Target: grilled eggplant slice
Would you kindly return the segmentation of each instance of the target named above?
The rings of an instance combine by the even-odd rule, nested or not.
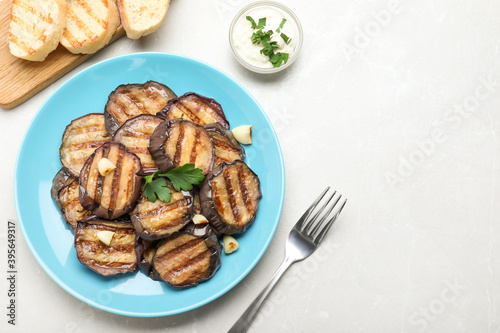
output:
[[[158,116],[142,114],[127,120],[119,129],[113,137],[113,141],[119,142],[125,145],[129,151],[135,154],[140,158],[144,174],[147,175],[154,173],[158,168],[148,150],[149,144],[149,139],[155,128],[164,120]]]
[[[71,175],[67,168],[63,167],[56,175],[53,180],[52,185],[51,194],[53,199],[56,203],[61,211],[63,218],[73,231],[76,227],[77,221],[93,214],[82,207],[79,201],[79,179]]]
[[[100,274],[106,276],[135,271],[138,266],[138,256],[136,250],[136,245],[137,239],[135,231],[131,223],[121,220],[108,221],[94,216],[78,221],[75,233],[75,238],[74,245],[80,262]],[[101,233],[111,235],[109,245],[102,241]]]
[[[124,145],[116,142],[107,142],[99,148],[88,158],[83,167],[79,178],[80,186],[79,196],[81,205],[85,208],[92,211],[96,215],[102,218],[113,220],[133,210],[140,193],[142,176],[142,167],[139,159],[136,155],[129,152]],[[104,176],[99,173],[98,166],[99,162],[102,158],[106,158],[117,167]]]
[[[158,243],[162,240],[149,241],[151,240],[146,240],[142,238],[138,238],[138,246],[136,246],[136,249],[139,249],[138,254],[139,261],[138,266],[141,271],[146,275],[152,278],[157,280],[159,277],[152,275],[152,269],[153,259],[156,253]]]
[[[187,119],[199,125],[203,125],[211,123],[220,123],[224,128],[229,129],[230,127],[220,104],[213,99],[192,92],[190,92],[168,102],[167,106],[159,114],[169,120],[179,118]]]
[[[163,84],[153,81],[149,81],[143,84],[131,84],[121,85],[114,90],[108,97],[108,101],[105,107],[104,115],[106,119],[106,128],[111,135],[114,135],[119,128],[129,119],[140,114],[156,114],[164,108],[169,100],[178,97],[170,88]]]
[[[208,124],[203,126],[207,131],[212,139],[215,149],[215,158],[214,167],[218,165],[223,162],[231,162],[238,159],[243,160],[245,156],[245,150],[238,142],[234,137],[231,131],[223,127],[218,123]]]
[[[162,172],[166,172],[173,168],[189,163],[194,163],[196,168],[201,168],[206,175],[212,168],[215,158],[215,150],[211,139],[207,131],[202,127],[190,121],[179,119],[174,119],[167,122],[164,122],[157,126],[150,138],[150,143],[149,150],[158,167]]]
[[[176,191],[169,182],[169,188],[171,192],[171,201],[167,203],[159,199],[154,202],[150,202],[144,195],[141,196],[135,208],[130,216],[133,223],[139,236],[145,239],[151,240],[165,238],[171,234],[180,230],[190,221],[193,215],[193,195],[187,191]]]
[[[172,286],[177,287],[190,287],[195,285],[212,277],[220,267],[222,247],[212,229],[208,224],[200,225],[188,224],[185,228],[166,239],[159,244],[153,259],[153,268],[152,275],[153,279],[160,279]]]
[[[60,158],[62,163],[69,171],[73,176],[78,177],[81,169],[88,157],[99,147],[106,142],[111,141],[111,137],[108,133],[105,127],[105,119],[103,114],[91,113],[73,120],[66,128],[64,132],[60,149]]]
[[[260,182],[257,175],[241,160],[237,160],[231,163],[223,162],[210,173],[205,179],[200,190],[200,197],[202,212],[205,217],[209,220],[211,226],[217,231],[223,234],[229,234],[242,233],[249,227],[256,217],[259,202],[262,196],[260,188]]]

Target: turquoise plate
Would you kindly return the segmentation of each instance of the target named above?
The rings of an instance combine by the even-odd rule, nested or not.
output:
[[[232,288],[247,275],[260,259],[268,246],[278,225],[284,198],[284,169],[282,153],[275,133],[269,119],[254,98],[238,83],[217,69],[199,61],[177,55],[158,53],[137,53],[113,58],[94,65],[79,73],[67,81],[45,102],[32,121],[24,137],[17,159],[14,189],[16,208],[21,229],[28,245],[38,262],[53,280],[75,297],[99,309],[122,315],[142,317],[166,316],[192,310],[217,298]],[[152,280],[140,271],[113,277],[102,277],[78,262],[73,244],[73,234],[65,224],[57,207],[50,195],[51,181],[61,166],[58,153],[64,128],[74,119],[88,113],[103,111],[108,96],[119,84],[140,83],[152,80],[167,84],[178,96],[191,91],[216,99],[221,104],[232,127],[247,124],[253,124],[254,143],[246,148],[246,161],[260,178],[263,196],[256,219],[248,231],[238,238],[240,249],[231,255],[223,254],[221,268],[213,278],[195,287],[182,290]]]

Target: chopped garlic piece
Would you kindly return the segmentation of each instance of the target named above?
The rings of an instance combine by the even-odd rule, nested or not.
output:
[[[105,176],[115,169],[116,169],[116,167],[109,159],[105,158],[101,158],[99,162],[98,163],[98,167],[99,173],[103,176]]]
[[[237,127],[232,130],[233,135],[235,138],[239,143],[249,145],[247,144],[252,144],[252,130],[253,126],[251,125],[242,125]]]
[[[228,254],[229,254],[235,251],[239,248],[239,245],[235,238],[229,235],[224,235],[223,240],[223,244],[225,253]]]
[[[115,233],[111,231],[107,230],[102,230],[104,231],[98,231],[97,233],[97,237],[100,241],[108,246],[109,246],[113,237]]]
[[[197,225],[200,224],[209,223],[208,219],[204,216],[200,214],[195,214],[192,219],[193,223]]]

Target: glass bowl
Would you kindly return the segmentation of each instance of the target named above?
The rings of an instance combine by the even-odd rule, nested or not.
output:
[[[235,57],[241,65],[250,70],[257,73],[268,74],[279,72],[291,66],[300,52],[303,40],[303,33],[301,24],[297,16],[287,7],[280,3],[272,1],[257,1],[246,6],[237,13],[231,24],[229,32],[229,41],[232,50]],[[286,63],[282,63],[280,67],[272,67],[272,63],[265,64],[261,64],[257,62],[252,63],[252,59],[244,53],[245,50],[249,52],[253,51],[254,57],[259,57],[258,50],[250,50],[250,47],[241,44],[242,40],[235,40],[236,36],[240,37],[237,31],[241,20],[246,20],[246,17],[249,13],[267,9],[272,9],[287,19],[285,25],[291,25],[295,35],[290,43],[293,43],[294,49],[290,54]],[[252,31],[250,27],[248,38],[249,41]],[[256,23],[260,17],[255,16],[254,19]],[[273,32],[277,28],[272,27]],[[247,42],[247,44],[252,42]]]

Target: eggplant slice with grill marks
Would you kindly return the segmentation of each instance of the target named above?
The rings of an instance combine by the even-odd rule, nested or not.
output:
[[[80,186],[80,202],[83,207],[92,211],[96,215],[102,218],[113,220],[133,210],[141,190],[142,171],[142,167],[139,159],[136,155],[129,152],[124,145],[116,142],[107,142],[99,148],[88,158],[83,167],[79,178]],[[116,168],[104,176],[100,174],[98,165],[102,158],[108,159]]]
[[[256,216],[259,203],[262,196],[260,188],[260,182],[257,175],[240,159],[230,163],[223,162],[210,173],[205,179],[200,190],[200,197],[202,212],[205,217],[209,220],[211,226],[217,231],[223,234],[232,234],[244,232],[252,223]]]
[[[174,287],[190,287],[195,285],[212,277],[220,267],[222,247],[212,229],[208,224],[200,225],[195,225],[190,223],[185,228],[162,241],[158,246],[153,259],[153,269],[151,275],[152,279],[158,279],[163,281]]]
[[[75,237],[74,244],[79,261],[93,270],[102,275],[106,276],[135,271],[138,266],[137,243],[137,237],[134,229],[130,221],[122,220],[116,220],[112,221],[100,219],[94,216],[78,221],[75,233]],[[106,244],[106,240],[109,240],[109,244]]]
[[[187,191],[176,191],[168,181],[168,185],[171,192],[171,202],[165,202],[158,198],[154,203],[149,201],[143,194],[139,199],[135,209],[129,214],[139,236],[145,239],[151,240],[165,238],[171,234],[178,231],[191,221],[193,214],[193,195]]]
[[[245,150],[238,142],[234,137],[232,133],[229,129],[226,129],[217,123],[208,124],[203,126],[207,131],[212,139],[215,149],[215,158],[214,167],[218,165],[223,162],[232,162],[238,159],[243,160],[245,156]]]
[[[166,172],[173,168],[189,163],[194,163],[196,168],[201,168],[206,175],[212,168],[215,158],[215,152],[212,140],[205,128],[190,121],[179,119],[174,119],[169,121],[164,122],[157,126],[150,138],[150,143],[149,150],[158,167],[162,172]]]
[[[127,84],[118,86],[108,97],[108,101],[105,107],[104,115],[106,119],[106,128],[111,135],[114,135],[119,128],[129,119],[140,114],[151,114],[155,115],[159,112],[167,105],[168,101],[177,97],[175,93],[170,88],[163,84],[153,81],[149,81],[143,84]]]
[[[189,120],[199,125],[203,125],[211,123],[220,123],[224,128],[229,129],[230,127],[229,123],[226,118],[221,105],[216,100],[197,94],[193,92],[189,92],[177,98],[170,100],[167,105],[159,114],[168,120],[180,118]]]
[[[73,120],[66,128],[64,132],[60,149],[60,156],[61,162],[69,171],[73,176],[78,177],[81,169],[88,157],[99,147],[106,142],[110,142],[112,138],[107,131],[105,127],[105,119],[103,114],[91,113]]]
[[[156,127],[164,120],[158,116],[142,114],[128,120],[121,126],[114,136],[113,140],[121,143],[125,145],[129,151],[135,154],[140,158],[144,174],[147,175],[154,173],[158,168],[148,150],[149,144],[149,139]]]
[[[87,210],[82,207],[79,201],[79,183],[78,179],[70,174],[67,168],[63,167],[56,175],[53,179],[51,193],[52,197],[58,206],[66,223],[70,226],[73,231],[75,230],[77,221],[89,216],[93,213]]]

